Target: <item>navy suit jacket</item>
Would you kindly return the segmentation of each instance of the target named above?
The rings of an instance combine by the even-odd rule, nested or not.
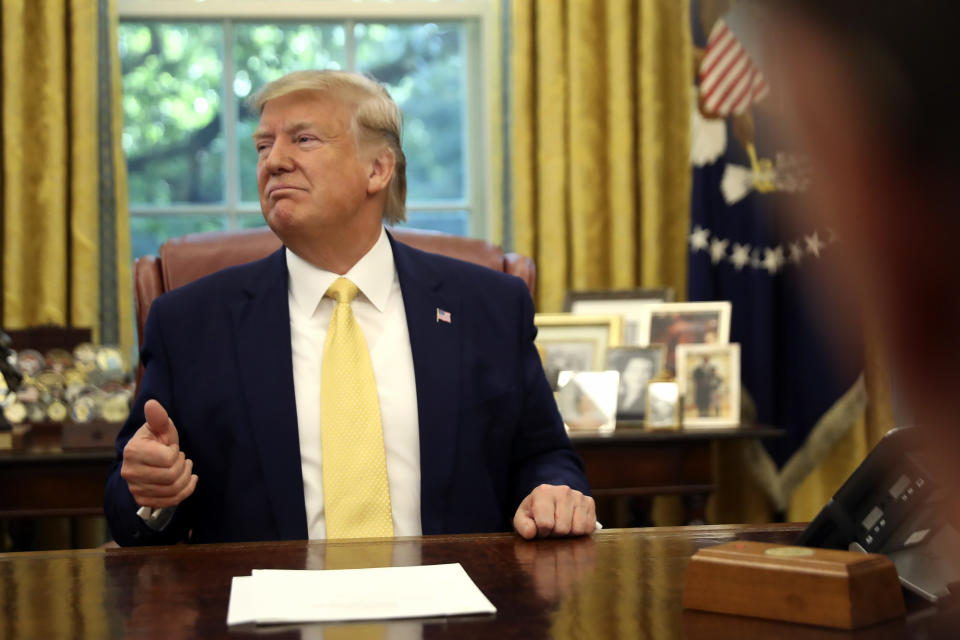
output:
[[[146,370],[131,415],[116,441],[117,458],[105,488],[105,512],[114,539],[122,545],[291,539],[306,539],[307,531],[293,380],[287,270],[283,248],[262,260],[224,270],[164,294],[153,303],[147,322],[141,358]],[[525,284],[519,278],[405,246],[390,238],[404,303],[415,370],[420,436],[422,533],[427,534],[508,531],[520,501],[540,483],[564,485],[589,493],[581,462],[571,448],[534,344],[533,304]],[[143,405],[152,397],[165,407],[178,430],[181,448],[192,461],[199,480],[194,494],[178,507],[171,523],[161,532],[152,531],[136,515],[137,506],[120,474],[123,447],[144,421]],[[451,312],[451,323],[437,321],[437,308]]]

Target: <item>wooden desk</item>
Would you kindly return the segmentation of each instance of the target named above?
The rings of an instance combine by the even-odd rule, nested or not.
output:
[[[735,429],[704,429],[673,431],[643,431],[641,423],[620,421],[613,433],[604,435],[571,433],[571,439],[577,452],[583,459],[593,494],[596,498],[674,494],[683,496],[686,509],[686,522],[694,524],[704,524],[707,498],[715,489],[712,448],[713,442],[747,438],[774,438],[783,436],[783,430],[766,427],[746,427]]]
[[[8,638],[123,637],[176,639],[266,636],[272,639],[312,638],[324,626],[327,639],[354,637],[362,625],[293,625],[282,627],[225,627],[231,578],[258,568],[314,569],[412,565],[459,562],[499,611],[495,615],[398,621],[364,626],[386,631],[375,638],[550,638],[576,640],[595,638],[863,638],[942,637],[931,632],[931,618],[895,623],[856,634],[680,610],[680,598],[686,566],[695,549],[737,538],[790,543],[802,527],[798,524],[754,526],[721,526],[604,531],[587,538],[525,542],[511,535],[452,536],[326,543],[291,542],[161,547],[137,549],[60,551],[0,555],[0,601],[4,610],[0,634]]]

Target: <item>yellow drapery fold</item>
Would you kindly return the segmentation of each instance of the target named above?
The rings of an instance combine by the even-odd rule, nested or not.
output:
[[[600,3],[589,0],[519,0],[511,3],[511,184],[515,250],[533,257],[538,267],[537,310],[559,311],[567,290],[672,285],[682,297],[686,287],[686,235],[689,222],[690,175],[689,166],[689,69],[693,67],[688,2],[672,0],[616,0]]]
[[[116,0],[4,0],[2,7],[2,74],[3,197],[2,324],[7,329],[49,324],[92,327],[95,340],[120,343],[128,353],[133,344],[129,232],[126,202],[126,175],[121,146],[120,75],[116,45]]]

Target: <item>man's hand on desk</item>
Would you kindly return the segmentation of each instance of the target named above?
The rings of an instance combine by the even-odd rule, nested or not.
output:
[[[569,487],[543,484],[532,491],[521,503],[513,520],[514,529],[525,539],[553,536],[584,535],[594,532],[596,525],[595,504],[593,498]]]
[[[537,594],[548,602],[555,602],[570,594],[580,580],[592,570],[596,563],[595,540],[591,537],[580,537],[565,541],[561,544],[540,545],[519,540],[514,544],[514,554],[521,568],[530,575]]]
[[[127,443],[124,449],[121,475],[126,481],[137,504],[153,508],[172,507],[179,504],[194,492],[198,479],[192,472],[193,464],[179,448],[179,438],[175,426],[160,403],[152,399],[145,404],[144,411],[146,422]]]

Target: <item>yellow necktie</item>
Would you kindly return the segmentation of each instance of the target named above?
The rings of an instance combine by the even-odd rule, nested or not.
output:
[[[331,285],[325,294],[337,301],[325,340],[321,376],[321,435],[323,488],[327,538],[393,537],[393,526],[380,410],[375,379],[366,342],[349,305],[358,293],[356,285],[341,276]]]

